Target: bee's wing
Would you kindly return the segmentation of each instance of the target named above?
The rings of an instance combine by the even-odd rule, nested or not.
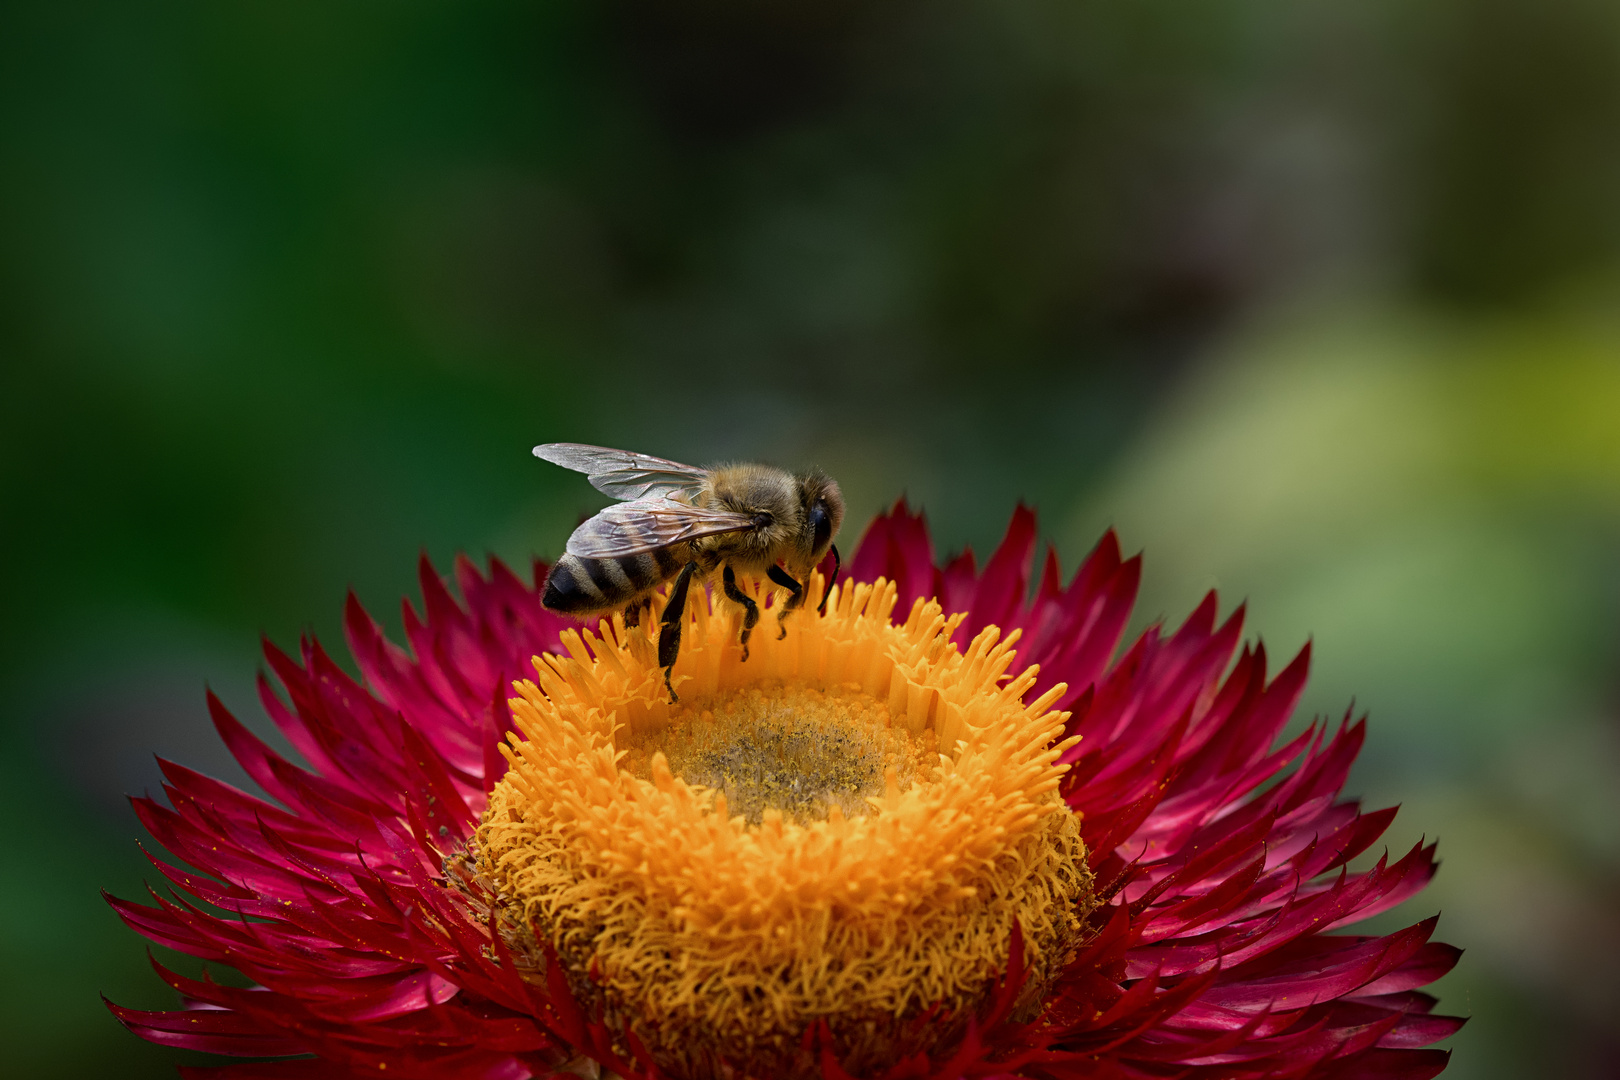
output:
[[[720,509],[692,506],[662,496],[610,505],[578,527],[567,541],[566,550],[571,555],[586,558],[608,558],[638,554],[696,538],[752,528],[756,523],[753,515]]]
[[[705,482],[709,471],[660,458],[632,452],[583,444],[556,443],[536,446],[533,451],[535,456],[586,475],[594,488],[615,499],[629,501],[694,491]]]

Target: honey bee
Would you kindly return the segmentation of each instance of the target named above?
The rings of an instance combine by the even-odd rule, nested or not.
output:
[[[761,464],[738,464],[702,469],[638,453],[580,444],[556,443],[534,447],[535,456],[586,475],[595,489],[619,501],[586,520],[569,536],[565,551],[549,574],[542,601],[546,608],[581,618],[623,609],[627,625],[638,625],[655,589],[673,578],[674,584],[661,618],[658,655],[672,703],[679,700],[669,679],[679,651],[687,593],[694,576],[707,581],[718,569],[724,595],[745,610],[739,641],[746,662],[749,637],[760,616],[756,602],[737,587],[737,575],[767,579],[790,593],[778,614],[779,638],[787,634],[782,621],[802,604],[809,574],[830,550],[834,558],[833,581],[842,563],[833,540],[843,520],[844,501],[837,483],[817,470],[798,475]],[[817,610],[824,613],[828,593],[824,590]]]

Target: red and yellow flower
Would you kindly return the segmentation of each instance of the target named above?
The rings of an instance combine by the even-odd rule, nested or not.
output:
[[[353,680],[312,640],[297,659],[266,647],[284,696],[261,679],[263,705],[308,765],[288,763],[209,697],[219,733],[269,801],[165,761],[169,802],[134,800],[143,824],[183,866],[152,858],[172,889],[149,905],[111,900],[127,923],[157,943],[236,969],[256,985],[244,989],[155,967],[186,1001],[176,1012],[112,1009],[131,1030],[154,1042],[256,1060],[185,1072],[228,1080],[383,1076],[429,1080],[512,1080],[564,1071],[588,1077],[973,1077],[1430,1077],[1447,1059],[1429,1046],[1458,1029],[1419,989],[1451,968],[1458,951],[1430,940],[1433,918],[1382,938],[1336,932],[1415,895],[1435,872],[1432,845],[1350,872],[1395,816],[1338,798],[1365,725],[1316,725],[1276,746],[1305,682],[1308,649],[1268,680],[1264,648],[1240,646],[1242,609],[1218,623],[1213,593],[1173,634],[1152,628],[1116,658],[1140,574],[1109,533],[1065,586],[1050,550],[1030,599],[1034,517],[1022,508],[981,572],[970,554],[936,567],[924,523],[901,505],[872,523],[823,615],[809,605],[741,658],[729,605],[692,602],[671,706],[646,632],[613,618],[582,631],[540,607],[538,590],[495,562],[488,576],[458,560],[459,604],[424,561],[425,615],[404,607],[409,651],[389,641],[351,596],[345,630],[364,681]]]

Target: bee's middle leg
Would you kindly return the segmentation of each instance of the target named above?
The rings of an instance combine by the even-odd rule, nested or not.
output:
[[[658,663],[664,670],[666,685],[672,705],[679,700],[671,682],[672,668],[679,654],[689,584],[698,563],[689,561],[676,578],[667,603],[662,613],[658,652]]]
[[[634,628],[640,625],[642,618],[650,611],[651,603],[651,594],[632,602],[624,608],[623,617],[626,628]]]
[[[780,567],[773,564],[766,573],[772,582],[789,590],[790,596],[778,614],[779,631],[778,640],[785,638],[786,632],[784,621],[786,617],[799,607],[804,597],[804,587]]]
[[[742,605],[745,611],[743,624],[740,636],[740,643],[742,647],[742,660],[746,661],[749,656],[748,642],[752,629],[758,621],[758,605],[738,588],[732,567],[728,564],[724,568],[722,577],[723,589],[727,598]]]

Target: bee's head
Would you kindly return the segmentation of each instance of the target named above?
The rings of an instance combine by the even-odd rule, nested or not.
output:
[[[845,507],[841,492],[836,482],[817,470],[802,477],[800,483],[806,526],[806,539],[809,545],[809,565],[813,567],[826,555],[842,523]]]

